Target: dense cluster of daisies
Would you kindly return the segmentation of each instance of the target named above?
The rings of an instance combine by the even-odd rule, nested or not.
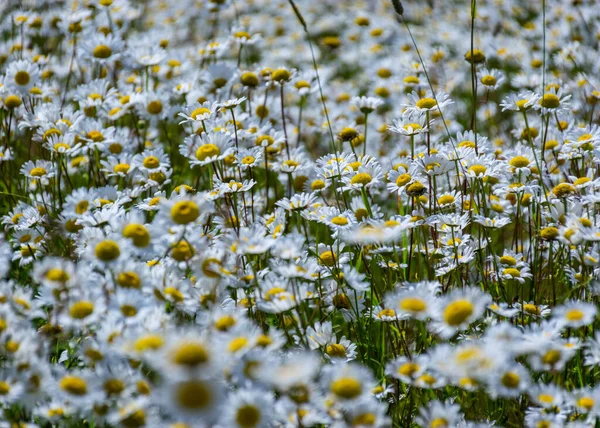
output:
[[[596,333],[600,287],[600,9],[594,0],[393,2],[386,0],[179,0],[2,0],[0,10],[0,427],[410,427],[594,427],[600,414],[600,333]]]

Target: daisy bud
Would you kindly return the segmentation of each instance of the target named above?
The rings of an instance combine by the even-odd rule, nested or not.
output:
[[[392,0],[392,4],[396,13],[402,16],[404,12],[404,9],[402,4],[401,1],[397,0]]]

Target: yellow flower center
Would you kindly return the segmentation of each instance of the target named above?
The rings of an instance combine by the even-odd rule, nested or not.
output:
[[[173,206],[171,210],[171,217],[175,223],[180,224],[186,224],[190,223],[194,221],[198,218],[200,214],[198,205],[192,201],[177,201]]]
[[[149,334],[141,337],[136,340],[134,344],[134,349],[139,352],[143,352],[149,350],[156,350],[161,348],[164,344],[164,340],[161,336],[153,334]]]
[[[181,302],[185,299],[181,291],[174,287],[166,287],[164,290],[164,294],[169,297],[174,301],[177,302]]]
[[[54,408],[48,409],[47,415],[51,418],[53,417],[60,416],[64,416],[65,412],[63,408],[57,407],[59,408]]]
[[[578,186],[581,185],[585,184],[592,181],[591,180],[589,177],[579,177],[581,178],[577,178],[574,182],[574,185]]]
[[[157,115],[161,113],[163,109],[162,101],[158,100],[153,100],[148,103],[147,108],[147,112],[152,115]]]
[[[469,171],[477,176],[483,175],[486,173],[487,169],[485,166],[477,164],[478,165],[474,165],[469,168]]]
[[[60,388],[66,392],[73,395],[80,396],[87,394],[87,384],[85,380],[80,377],[69,375],[62,377],[60,384]]]
[[[352,426],[374,426],[377,420],[376,415],[372,413],[364,413],[355,417],[352,422]]]
[[[421,125],[420,125],[416,123],[410,123],[403,126],[403,128],[404,130],[409,131],[412,129],[414,131],[418,131],[422,129]]]
[[[354,214],[358,221],[361,221],[368,217],[368,211],[364,208],[358,208],[354,213]]]
[[[333,266],[336,262],[336,256],[334,252],[330,251],[325,251],[319,255],[319,262],[324,265],[329,266]]]
[[[75,319],[83,319],[87,317],[93,313],[94,309],[94,304],[90,301],[80,301],[75,303],[70,307],[69,312],[70,316]]]
[[[136,315],[137,313],[137,309],[134,305],[125,304],[120,306],[120,310],[123,316],[128,317],[132,317]]]
[[[121,393],[125,388],[125,386],[124,382],[119,379],[112,378],[114,379],[109,379],[105,381],[103,385],[105,392],[109,395],[117,395]]]
[[[410,312],[416,313],[421,312],[425,310],[427,306],[424,300],[420,298],[416,297],[407,297],[400,302],[400,309]]]
[[[190,380],[179,383],[176,389],[175,394],[176,400],[179,405],[185,409],[192,410],[197,410],[205,408],[212,404],[212,396],[210,391],[211,389],[208,383],[200,380]]]
[[[106,262],[116,260],[120,255],[120,250],[119,246],[116,241],[110,240],[105,240],[98,243],[95,248],[95,255],[98,259]]]
[[[295,88],[298,89],[309,89],[311,86],[310,82],[309,82],[305,80],[298,80],[294,85]]]
[[[79,225],[78,225],[74,219],[69,219],[65,224],[65,229],[70,233],[75,233],[82,229],[84,227]]]
[[[192,258],[195,252],[193,247],[186,241],[181,240],[177,243],[171,247],[171,251],[170,254],[173,259],[180,262],[186,261]]]
[[[99,45],[94,48],[93,52],[93,56],[96,58],[101,59],[105,59],[109,58],[112,54],[112,50],[109,46],[103,45]]]
[[[232,353],[236,352],[245,347],[248,343],[248,339],[245,337],[237,337],[229,342],[227,350]]]
[[[28,84],[30,81],[30,77],[29,73],[23,70],[20,70],[15,74],[14,79],[15,83],[20,86],[24,86]]]
[[[67,150],[71,147],[69,145],[63,142],[59,142],[59,143],[54,144],[53,149],[58,152],[60,152],[60,150]]]
[[[243,428],[252,428],[257,426],[260,422],[262,417],[261,412],[257,407],[250,404],[246,404],[240,407],[239,407],[236,413],[236,420],[237,424]]]
[[[311,183],[311,190],[315,191],[318,190],[325,188],[326,184],[323,180],[317,179]]]
[[[336,294],[333,299],[333,303],[336,309],[349,309],[351,308],[351,304],[349,299],[347,295],[342,293],[343,294]]]
[[[417,363],[409,362],[402,365],[398,368],[398,373],[403,376],[412,377],[419,371],[420,367]]]
[[[524,99],[516,101],[516,105],[520,110],[525,109],[526,104],[530,101],[529,100]]]
[[[431,375],[426,373],[418,378],[418,380],[428,385],[432,385],[436,382],[436,378]]]
[[[141,281],[139,275],[135,272],[132,271],[128,272],[121,272],[117,277],[116,281],[119,286],[126,288],[134,288],[139,289],[141,285]]]
[[[243,72],[240,78],[240,82],[244,85],[250,87],[254,87],[258,86],[259,82],[259,80],[257,74],[252,72]],[[298,84],[296,84],[296,87],[298,87]]]
[[[122,426],[129,428],[140,428],[146,425],[146,416],[143,409],[138,409],[128,414],[123,418],[119,421]],[[95,408],[96,412],[99,411]]]
[[[524,168],[530,165],[530,160],[524,156],[514,156],[509,162],[510,165],[515,168]]]
[[[448,304],[444,311],[444,318],[448,325],[453,326],[457,326],[463,323],[473,314],[474,308],[473,304],[468,300],[463,299],[459,299],[455,301]]]
[[[331,222],[336,225],[340,226],[344,226],[348,224],[349,223],[348,219],[342,216],[336,216],[331,219]]]
[[[4,103],[7,108],[12,109],[19,107],[22,103],[22,101],[20,97],[16,95],[9,95],[4,99]]]
[[[504,269],[502,273],[505,275],[509,275],[513,277],[513,278],[517,278],[520,277],[520,272],[518,269],[514,268],[506,268],[508,269]]]
[[[464,388],[466,389],[469,388],[473,388],[477,386],[477,381],[469,377],[464,377],[459,380],[459,385]]]
[[[383,309],[378,313],[378,317],[380,318],[385,317],[389,317],[394,318],[396,315],[395,311],[392,309]]]
[[[280,294],[285,293],[285,289],[281,287],[274,287],[270,289],[265,293],[264,298],[266,301],[270,301],[275,297]]]
[[[588,411],[589,411],[594,407],[595,401],[593,398],[589,397],[582,397],[577,400],[577,405],[582,408],[583,408]]]
[[[147,247],[150,241],[150,235],[148,229],[144,225],[140,224],[132,224],[127,224],[123,230],[123,236],[131,239],[136,247]]]
[[[276,70],[271,74],[272,79],[275,81],[281,82],[289,80],[291,76],[291,74],[288,70],[281,68]]]
[[[350,127],[346,127],[341,130],[339,134],[339,138],[344,141],[350,141],[357,137],[358,133],[354,128]]]
[[[424,300],[420,298],[416,297],[408,297],[400,302],[400,309],[410,312],[423,312],[427,307]]]
[[[149,174],[149,179],[156,182],[160,184],[164,182],[166,179],[166,177],[164,173],[160,171],[156,171]]]
[[[517,262],[515,258],[507,255],[508,256],[504,256],[500,257],[500,261],[501,263],[506,265],[513,266],[517,264]]]
[[[230,315],[226,315],[224,316],[219,318],[215,323],[215,328],[220,331],[226,331],[228,330],[236,324],[236,322],[235,318]]]
[[[410,174],[405,173],[398,176],[396,180],[396,185],[399,187],[403,186],[410,182],[410,181],[412,178]]]
[[[343,345],[339,344],[331,344],[326,347],[326,352],[329,356],[334,357],[342,358],[346,356],[346,350]]]
[[[189,116],[195,120],[199,116],[210,115],[211,113],[211,111],[207,108],[202,107],[195,109]]]
[[[51,268],[46,272],[45,276],[47,280],[64,283],[70,279],[70,275],[65,271],[63,269],[57,268]]]
[[[552,190],[552,192],[556,197],[561,198],[565,197],[575,192],[575,189],[573,185],[569,183],[562,183],[555,186]]]
[[[566,319],[569,321],[580,321],[583,319],[584,315],[583,311],[582,311],[578,309],[572,309],[568,311],[567,311],[565,315]]]
[[[351,377],[343,377],[345,378],[340,378],[332,382],[330,390],[334,394],[342,398],[346,399],[350,399],[354,398],[358,396],[362,393],[362,385],[359,380]]]
[[[513,372],[507,372],[502,376],[501,381],[504,386],[508,388],[512,388],[513,389],[518,387],[519,386],[520,378],[518,374]]]
[[[190,367],[194,367],[207,362],[209,358],[209,355],[204,345],[198,342],[187,342],[178,347],[173,353],[171,359],[175,364]]]
[[[452,195],[444,195],[439,198],[438,199],[438,204],[441,205],[446,205],[451,204],[455,202],[455,197]]]
[[[149,169],[153,169],[157,168],[160,164],[160,162],[158,158],[154,156],[149,156],[145,158],[143,162],[143,166]]]
[[[104,138],[103,134],[99,131],[94,130],[87,133],[86,138],[90,139],[95,142],[101,142],[105,139]]]
[[[264,335],[260,335],[257,339],[257,340],[256,344],[261,347],[266,347],[272,344],[274,342],[273,341],[270,336]]]
[[[493,86],[497,83],[497,79],[494,76],[490,75],[486,75],[481,78],[481,83],[484,85],[489,86]]]
[[[536,315],[540,315],[541,312],[538,306],[531,304],[528,303],[523,305],[523,310],[528,313]]]
[[[477,64],[478,63],[483,63],[486,59],[485,55],[481,49],[474,49],[471,51],[470,49],[465,55],[465,59],[466,61],[471,63],[473,62]]]
[[[204,274],[205,275],[210,278],[217,278],[220,276],[218,271],[215,267],[215,265],[220,266],[221,266],[221,262],[218,259],[214,258],[208,258],[203,261],[201,269]]]
[[[148,383],[142,380],[141,380],[136,383],[136,388],[139,393],[143,395],[149,395],[151,391],[151,389]]]
[[[41,167],[35,167],[30,171],[30,175],[34,177],[39,177],[43,176],[47,174],[47,170]]]
[[[29,257],[36,253],[37,249],[35,247],[23,246],[22,245],[20,252],[21,256],[24,257]]]
[[[431,420],[430,428],[444,428],[449,427],[449,425],[448,420],[442,417]]]
[[[559,233],[558,229],[555,227],[549,227],[542,229],[540,232],[541,237],[546,240],[552,240],[558,237]]]
[[[269,135],[262,135],[256,138],[256,145],[263,146],[269,146],[273,144],[274,142],[274,138]]]
[[[560,351],[555,349],[551,349],[542,356],[542,361],[544,364],[553,365],[560,361],[561,356],[561,352]]]
[[[199,147],[196,152],[196,158],[201,161],[204,161],[205,159],[214,157],[220,155],[220,150],[218,146],[208,143],[210,144],[205,144]]]
[[[560,103],[560,100],[558,96],[554,94],[550,93],[546,93],[540,101],[540,105],[545,108],[553,109],[559,107]]]
[[[242,159],[242,164],[245,165],[250,165],[254,163],[256,159],[252,156],[247,156]]]
[[[126,174],[130,169],[130,164],[120,163],[116,165],[115,165],[113,169],[113,170],[115,173],[119,173]]]
[[[421,195],[425,191],[425,187],[421,182],[417,181],[414,182],[407,186],[406,191],[408,195],[413,196],[417,196]]]
[[[431,109],[438,105],[437,104],[436,100],[432,98],[423,98],[419,100],[418,100],[415,106],[421,109]]]

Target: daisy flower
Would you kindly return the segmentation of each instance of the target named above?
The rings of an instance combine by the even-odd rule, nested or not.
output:
[[[24,95],[29,94],[33,87],[38,84],[40,75],[38,66],[25,60],[18,60],[9,63],[6,69],[6,76],[4,82],[5,85],[12,90]]]
[[[434,95],[431,91],[427,91],[424,97],[419,96],[415,91],[407,95],[409,103],[402,105],[406,108],[405,112],[410,117],[415,116],[420,117],[422,114],[441,109],[453,103],[453,102],[446,93],[440,92]]]
[[[455,289],[441,298],[439,305],[433,316],[436,321],[432,326],[435,332],[445,338],[451,337],[458,331],[467,329],[471,323],[478,319],[484,312],[491,299],[489,295],[476,288]]]
[[[593,322],[596,316],[597,310],[594,304],[578,301],[570,301],[554,310],[552,316],[558,322],[567,327],[576,328],[587,325]]]

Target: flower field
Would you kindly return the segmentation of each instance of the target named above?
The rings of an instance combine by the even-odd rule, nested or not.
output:
[[[143,428],[372,427],[600,427],[600,338],[598,312],[600,285],[600,10],[596,0],[355,0],[2,0],[0,12],[0,428],[101,427]]]

